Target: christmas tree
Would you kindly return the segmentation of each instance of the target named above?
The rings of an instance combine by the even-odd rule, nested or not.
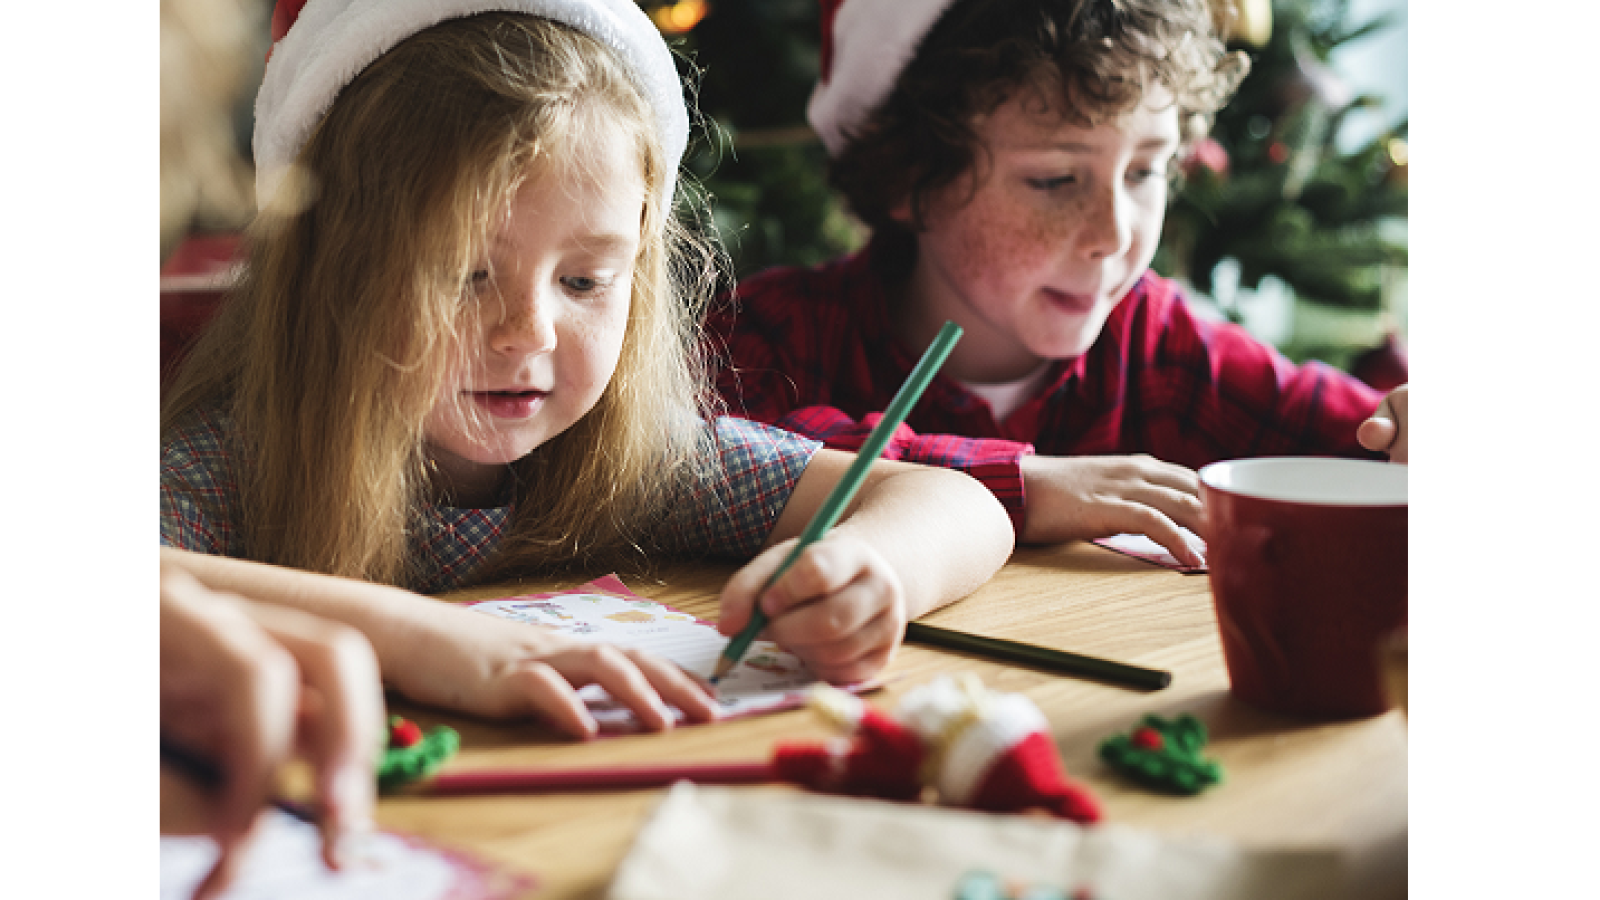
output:
[[[843,205],[826,184],[827,152],[806,123],[805,106],[818,72],[820,30],[817,0],[682,0],[674,3],[642,3],[672,45],[691,84],[697,85],[697,102],[703,121],[684,163],[713,212],[710,224],[729,252],[736,274],[743,276],[773,265],[817,263],[853,249],[865,241],[865,232],[845,214]]]
[[[1202,291],[1211,291],[1216,264],[1227,257],[1237,260],[1240,286],[1255,287],[1269,274],[1287,283],[1302,301],[1367,314],[1376,322],[1385,312],[1386,288],[1407,260],[1404,224],[1407,208],[1406,124],[1403,120],[1352,151],[1340,149],[1339,134],[1351,112],[1382,106],[1379,97],[1354,94],[1327,65],[1335,49],[1392,25],[1389,15],[1351,24],[1348,0],[1277,0],[1271,7],[1270,37],[1261,48],[1249,48],[1253,68],[1231,103],[1218,113],[1210,140],[1185,165],[1186,179],[1172,200],[1154,267],[1164,274],[1186,280]],[[1318,356],[1346,365],[1359,347],[1339,347],[1332,337],[1320,343],[1314,335],[1287,349],[1297,357]]]

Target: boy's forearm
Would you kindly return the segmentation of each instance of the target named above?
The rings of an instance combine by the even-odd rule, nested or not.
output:
[[[232,558],[161,547],[161,566],[181,568],[212,590],[226,591],[258,601],[291,607],[345,623],[361,631],[374,647],[387,683],[389,672],[410,654],[409,644],[417,629],[407,626],[432,613],[437,602],[395,587]]]
[[[900,575],[906,594],[908,616],[912,619],[970,594],[990,578],[1007,559],[1015,545],[1011,522],[1004,508],[981,483],[962,473],[935,468],[908,467],[876,482],[863,491],[858,509],[837,529],[871,544]]]

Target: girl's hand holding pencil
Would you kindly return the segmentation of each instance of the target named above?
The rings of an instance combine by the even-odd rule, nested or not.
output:
[[[1015,542],[1008,517],[988,489],[964,473],[878,459],[894,430],[900,426],[963,333],[953,322],[944,323],[856,455],[821,449],[814,455],[768,539],[769,550],[729,581],[723,593],[719,630],[732,637],[712,676],[713,684],[738,661],[756,635],[764,630],[828,681],[843,683],[868,679],[888,663],[903,638],[906,621],[970,593],[1004,562]]]
[[[765,635],[800,657],[817,676],[837,685],[867,680],[887,665],[899,643],[908,617],[904,589],[896,572],[871,545],[837,532],[805,549],[782,577],[758,595],[798,538],[774,545],[737,573],[726,585],[720,597],[719,632],[730,637],[739,633],[749,621],[753,605],[759,602],[770,620]]]

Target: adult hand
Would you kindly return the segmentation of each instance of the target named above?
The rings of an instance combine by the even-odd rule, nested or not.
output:
[[[1184,537],[1179,525],[1204,538],[1205,518],[1200,496],[1198,475],[1192,470],[1141,454],[1122,456],[1078,457],[1024,456],[1021,461],[1027,503],[1026,518],[1019,540],[1024,543],[1050,543],[1106,537],[1122,533],[1143,534],[1169,551],[1178,561],[1188,566],[1204,566],[1204,558]]]
[[[1358,427],[1357,438],[1362,446],[1370,450],[1386,452],[1393,463],[1408,463],[1407,411],[1408,385],[1402,385],[1389,393],[1370,417]]]
[[[161,622],[160,710],[162,737],[214,762],[224,780],[215,790],[163,789],[162,831],[187,831],[186,820],[214,838],[221,854],[197,890],[196,898],[214,897],[231,883],[264,806],[270,801],[279,768],[293,756],[302,756],[311,764],[322,825],[324,861],[337,869],[345,840],[354,832],[369,828],[376,786],[375,759],[381,745],[384,710],[377,663],[371,646],[356,629],[295,610],[257,603],[229,593],[211,590],[181,569],[163,563],[160,582]],[[164,771],[163,785],[173,784]]]
[[[861,540],[835,533],[809,546],[775,584],[761,591],[793,547],[795,539],[784,541],[763,552],[728,580],[720,597],[719,632],[730,637],[744,629],[757,602],[770,618],[764,634],[801,658],[819,677],[838,685],[865,680],[886,667],[902,640],[908,616],[905,592],[895,570],[873,547]]]

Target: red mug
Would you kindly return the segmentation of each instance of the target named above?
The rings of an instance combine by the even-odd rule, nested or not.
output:
[[[1199,473],[1208,526],[1206,554],[1213,597],[1232,693],[1242,701],[1270,711],[1321,718],[1345,718],[1377,715],[1390,707],[1376,651],[1383,639],[1407,623],[1407,467],[1395,463],[1295,456],[1225,461],[1204,467]]]

